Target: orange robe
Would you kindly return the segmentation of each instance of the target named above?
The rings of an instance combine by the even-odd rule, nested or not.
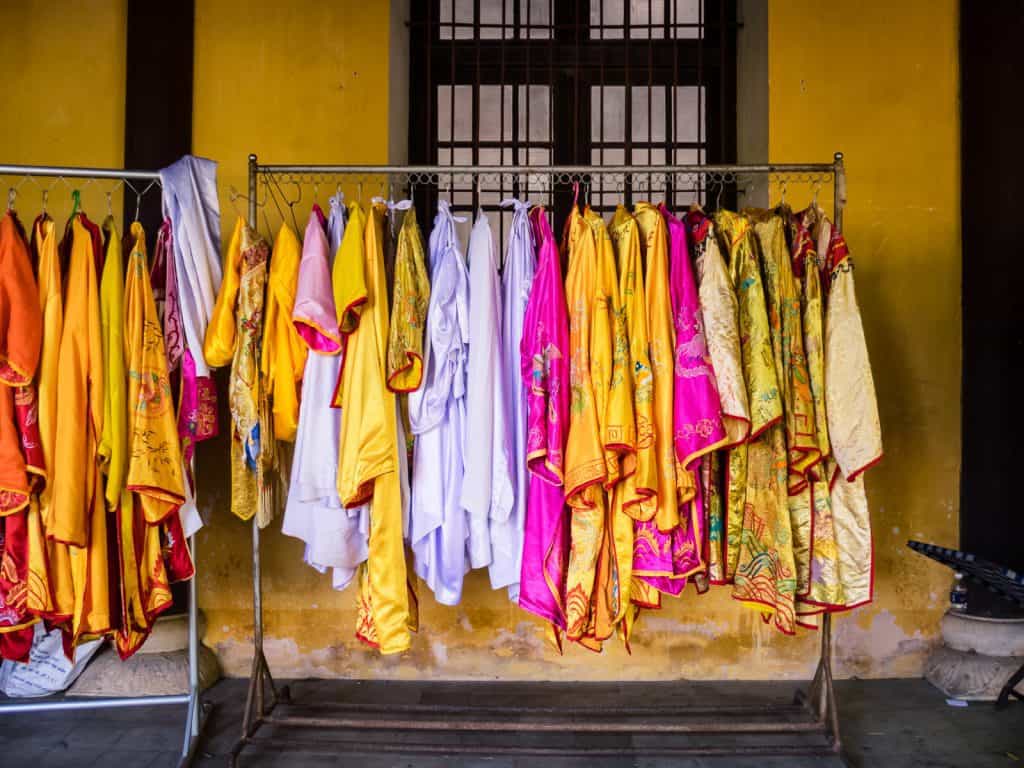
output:
[[[36,223],[33,241],[38,254],[38,295],[42,313],[43,330],[41,355],[37,377],[38,417],[41,450],[46,471],[45,482],[39,489],[38,505],[30,506],[28,518],[29,548],[29,581],[28,608],[35,614],[57,624],[71,618],[74,608],[74,594],[69,547],[47,537],[46,522],[52,516],[55,457],[57,438],[58,359],[63,326],[63,305],[60,264],[55,224],[52,219],[41,217]]]
[[[42,328],[41,314],[27,244],[13,212],[8,211],[0,223],[0,655],[18,660],[25,660],[31,645],[31,624],[38,620],[28,612],[28,540],[26,508],[29,504],[30,484],[15,414],[15,397],[20,409],[34,407],[34,393],[31,387],[39,359]]]
[[[75,600],[70,632],[72,646],[79,637],[105,634],[111,627],[107,540],[107,519],[98,461],[98,445],[103,426],[103,393],[104,379],[96,257],[91,234],[79,213],[71,223],[70,259],[67,269],[64,319],[58,361],[57,433],[52,518],[47,527],[48,537],[70,545],[71,566]],[[59,471],[72,466],[76,471]]]

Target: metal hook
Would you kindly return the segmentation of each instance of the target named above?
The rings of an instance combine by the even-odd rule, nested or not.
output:
[[[46,214],[47,210],[48,198],[49,189],[42,189],[42,214]]]
[[[15,187],[10,187],[8,194],[8,201],[7,210],[12,211],[15,206],[15,202],[17,194],[17,191]]]
[[[820,179],[815,186],[814,189],[812,201],[812,206],[815,210],[819,207],[818,201],[819,193],[821,188],[821,184]]]
[[[111,190],[106,192],[106,197],[108,212],[108,216],[113,216],[112,207],[112,194]]]
[[[786,201],[787,183],[785,179],[781,180],[781,204],[785,205]]]
[[[312,184],[313,188],[313,203],[316,204],[318,200],[319,181],[314,180]]]
[[[358,196],[358,202],[361,206],[363,195],[363,183],[361,179],[357,184]]]
[[[721,211],[721,200],[725,185],[724,181],[719,183],[718,191],[716,198],[716,211]]]

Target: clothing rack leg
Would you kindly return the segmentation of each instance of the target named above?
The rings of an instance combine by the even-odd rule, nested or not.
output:
[[[203,728],[212,705],[203,701],[199,677],[199,645],[197,591],[197,574],[194,573],[189,585],[188,620],[188,675],[189,697],[181,756],[178,764],[179,768],[188,768],[194,759]],[[196,540],[193,535],[188,542],[193,562],[197,564]]]

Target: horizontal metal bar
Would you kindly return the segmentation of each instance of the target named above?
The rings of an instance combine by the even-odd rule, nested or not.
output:
[[[724,705],[689,706],[684,704],[622,706],[566,707],[491,705],[481,704],[470,705],[381,703],[366,702],[325,701],[298,705],[305,712],[326,711],[384,712],[394,714],[465,715],[540,715],[593,717],[688,716],[721,716],[725,717],[806,714],[807,708],[799,704]]]
[[[258,735],[250,738],[249,742],[252,746],[275,751],[298,751],[317,752],[324,750],[334,753],[347,746],[351,747],[348,751],[355,753],[448,754],[525,755],[560,757],[611,757],[623,755],[652,756],[719,756],[723,757],[752,755],[763,756],[829,756],[836,752],[831,745],[770,744],[723,746],[661,746],[625,745],[621,747],[597,747],[589,748],[576,746],[556,747],[454,743],[450,744],[329,740],[315,740]]]
[[[159,180],[159,172],[133,169],[94,168],[84,167],[39,166],[27,165],[6,165],[0,164],[0,175],[40,176],[55,177],[59,176],[71,178],[119,179],[138,180]]]
[[[617,174],[699,174],[722,173],[748,174],[797,173],[833,173],[836,167],[834,163],[813,164],[758,164],[742,165],[706,164],[647,166],[595,166],[579,165],[551,166],[476,166],[468,165],[436,166],[340,165],[256,165],[256,171],[262,175],[285,174],[330,174],[334,175],[357,174],[418,174],[493,175],[497,174],[516,175],[576,174],[593,176]]]
[[[789,733],[823,731],[823,724],[815,721],[787,722],[783,721],[757,722],[725,722],[721,720],[697,722],[673,722],[653,723],[648,721],[632,723],[614,722],[578,722],[567,720],[436,720],[408,718],[376,719],[349,717],[317,717],[294,715],[272,715],[264,719],[264,723],[314,728],[343,728],[361,730],[473,731],[502,732],[552,732],[556,733],[577,732],[676,733]]]
[[[10,704],[0,702],[0,715],[46,711],[86,710],[188,704],[191,698],[187,693],[179,695],[144,696],[134,697],[113,697],[52,700],[48,699]]]

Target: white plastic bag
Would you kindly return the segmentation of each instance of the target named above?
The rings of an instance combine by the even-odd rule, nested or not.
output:
[[[61,631],[57,629],[47,632],[42,624],[37,622],[28,664],[6,661],[0,664],[0,689],[6,696],[14,698],[46,696],[64,691],[73,683],[102,644],[102,638],[77,645],[74,664],[66,658],[63,649]]]

